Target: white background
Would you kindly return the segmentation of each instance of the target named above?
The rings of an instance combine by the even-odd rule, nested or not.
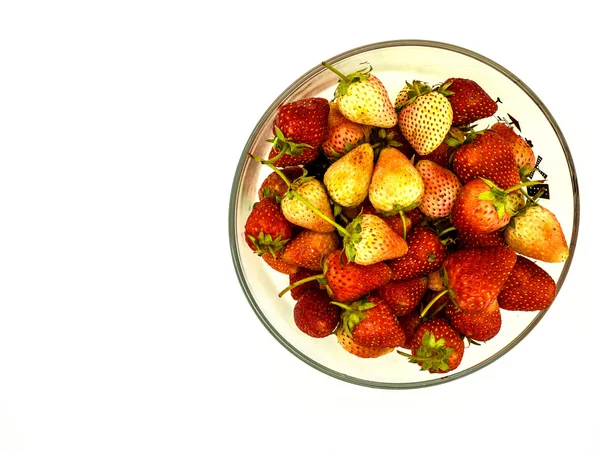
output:
[[[522,448],[597,448],[598,361],[597,336],[599,307],[595,256],[597,252],[593,190],[598,188],[597,77],[593,76],[600,33],[585,2],[495,2],[423,3],[370,1],[353,6],[348,2],[207,2],[109,1],[0,2],[0,450],[184,449],[219,448],[318,449],[346,447],[479,449]],[[441,386],[408,391],[387,391],[354,386],[329,377],[304,364],[275,341],[254,315],[237,282],[230,256],[227,225],[229,195],[238,158],[257,120],[282,90],[321,61],[361,45],[392,39],[430,39],[463,46],[491,58],[519,76],[542,99],[559,124],[571,148],[579,177],[582,204],[580,236],[571,271],[555,304],[529,336],[506,356],[475,374]]]

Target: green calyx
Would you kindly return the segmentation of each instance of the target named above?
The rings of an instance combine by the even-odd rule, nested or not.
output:
[[[355,244],[359,243],[362,239],[361,233],[362,231],[361,223],[364,216],[360,215],[347,225],[346,230],[347,233],[343,235],[343,242],[344,252],[348,261],[351,262],[355,260],[356,256],[356,251]]]
[[[412,84],[406,81],[406,86],[408,87],[407,94],[407,99],[401,103],[396,106],[396,112],[400,112],[401,109],[407,105],[414,103],[418,97],[426,95],[432,92],[432,88],[426,83],[418,80],[414,80]]]
[[[451,85],[452,85],[453,81],[450,81],[442,85],[437,86],[434,90],[447,97],[455,94],[456,93],[450,90],[449,89]]]
[[[345,333],[352,338],[354,338],[352,332],[355,326],[365,319],[366,315],[364,311],[371,309],[377,305],[373,302],[369,302],[367,298],[355,301],[349,305],[344,303],[333,301],[331,303],[340,307],[344,310],[341,315],[341,322]]]
[[[253,244],[256,248],[255,253],[259,255],[269,253],[275,258],[277,258],[279,254],[283,249],[284,245],[290,240],[288,239],[282,239],[281,235],[276,237],[275,239],[269,234],[265,235],[263,231],[260,231],[258,237],[256,237],[249,235],[248,238]]]
[[[417,351],[416,355],[410,355],[400,351],[398,353],[409,358],[409,361],[413,363],[420,363],[423,371],[427,370],[431,373],[445,372],[449,370],[448,361],[454,350],[450,348],[445,347],[445,339],[443,338],[436,340],[434,334],[428,331],[424,333],[422,340],[422,344]]]
[[[293,156],[300,156],[305,148],[313,148],[311,145],[303,143],[296,143],[286,138],[281,130],[277,127],[275,127],[275,136],[272,138],[267,140],[267,142],[272,143],[273,147],[277,149],[279,153],[267,162],[273,163],[280,159],[285,154]]]
[[[491,190],[483,192],[478,196],[478,199],[491,201],[498,215],[499,219],[502,219],[506,213],[511,217],[515,216],[519,210],[516,210],[512,207],[510,194],[515,191],[520,190],[524,187],[543,183],[543,180],[530,181],[502,190],[491,181],[484,178],[480,178]]]
[[[365,81],[370,77],[370,73],[372,70],[372,66],[365,67],[349,74],[345,75],[328,63],[326,62],[321,62],[324,66],[339,76],[340,80],[334,94],[334,98],[338,98],[347,95],[348,88],[351,84]],[[364,64],[369,64],[365,62]]]
[[[463,126],[458,128],[454,127],[450,129],[444,141],[448,146],[453,148],[470,143],[478,136],[484,134],[487,129],[480,130],[476,130],[471,126]]]

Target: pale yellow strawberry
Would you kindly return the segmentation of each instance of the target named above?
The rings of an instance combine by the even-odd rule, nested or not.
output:
[[[392,230],[386,222],[381,218],[372,214],[363,214],[356,218],[347,228],[350,234],[344,241],[346,253],[350,255],[349,259],[360,265],[369,265],[388,260],[402,257],[407,253],[408,249],[407,243],[402,237]]]
[[[328,122],[328,128],[326,140],[322,143],[321,148],[327,159],[334,160],[347,153],[349,148],[353,148],[357,144],[362,141],[364,142],[370,133],[370,127],[353,122],[344,117],[339,110],[337,103],[330,101],[330,106]]]
[[[456,175],[452,172],[433,161],[427,160],[420,160],[415,166],[423,179],[424,183],[424,194],[421,202],[419,208],[425,215],[431,218],[440,218],[448,216],[451,212],[462,184]]]
[[[551,263],[556,262],[563,262],[569,257],[569,250],[563,230],[556,216],[548,209],[540,205],[536,205],[526,208],[522,214],[516,215],[505,229],[504,236],[506,244],[516,252],[524,256]]]
[[[395,100],[394,105],[395,109],[401,108],[402,106],[408,102],[409,98],[408,99],[408,94],[409,86],[404,86],[399,92]]]
[[[290,222],[301,227],[314,231],[323,232],[332,232],[336,227],[321,217],[304,202],[309,203],[329,219],[333,220],[333,212],[324,186],[320,181],[315,178],[309,177],[305,178],[301,177],[292,184],[292,192],[288,193],[281,201],[281,209],[286,219]]]
[[[391,213],[407,210],[418,206],[424,194],[424,182],[418,171],[402,152],[392,147],[382,148],[374,169],[369,190],[369,200],[378,212]]]
[[[398,118],[385,86],[375,75],[371,74],[372,67],[361,69],[346,76],[324,61],[325,66],[339,76],[340,80],[335,93],[336,101],[340,111],[344,117],[353,122],[360,124],[385,128],[390,128],[397,124]]]
[[[453,117],[452,105],[444,95],[431,89],[423,83],[415,82],[407,91],[408,103],[402,106],[398,115],[398,122],[401,132],[418,154],[426,155],[432,152],[442,144],[452,125]]]
[[[374,154],[372,146],[368,142],[353,149],[336,161],[331,164],[325,173],[323,180],[330,198],[343,207],[352,207],[357,206],[363,202],[367,196],[374,165]]]

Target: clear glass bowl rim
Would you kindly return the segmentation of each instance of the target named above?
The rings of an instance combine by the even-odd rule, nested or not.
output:
[[[236,232],[236,206],[240,183],[240,178],[247,156],[258,133],[266,121],[283,101],[301,85],[326,68],[319,64],[301,76],[276,98],[257,123],[250,136],[240,157],[232,185],[229,209],[229,235],[230,249],[238,281],[250,305],[261,322],[276,340],[294,355],[312,367],[334,378],[357,385],[383,389],[412,389],[437,385],[461,378],[485,367],[507,353],[526,337],[549,310],[540,311],[527,327],[507,345],[490,357],[465,370],[432,380],[404,383],[396,383],[380,382],[353,377],[333,370],[315,361],[301,352],[285,339],[265,317],[253,297],[242,271]],[[486,57],[470,50],[448,43],[426,40],[388,40],[354,48],[331,58],[326,61],[333,64],[360,53],[389,47],[408,46],[433,47],[466,55],[487,65],[503,74],[522,89],[542,111],[555,132],[565,155],[571,177],[574,209],[573,224],[569,256],[557,281],[557,297],[564,282],[574,256],[579,226],[580,211],[578,183],[573,159],[564,135],[550,112],[534,92],[520,79],[502,66]]]

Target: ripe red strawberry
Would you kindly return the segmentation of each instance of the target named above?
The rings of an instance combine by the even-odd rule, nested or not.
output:
[[[447,257],[442,266],[442,275],[447,284],[451,296],[461,310],[478,311],[486,309],[497,298],[516,262],[516,253],[507,246],[495,246],[470,249],[458,250]]]
[[[498,134],[505,139],[506,139],[513,151],[517,167],[520,171],[522,173],[534,168],[536,160],[533,150],[530,144],[517,134],[512,127],[502,122],[497,122],[490,127]]]
[[[276,167],[283,167],[306,164],[316,159],[319,154],[319,147],[324,141],[327,135],[329,108],[329,101],[323,98],[317,98],[313,97],[294,101],[279,106],[273,125],[274,138],[268,141],[274,143],[268,158]]]
[[[465,311],[458,308],[453,302],[449,302],[446,307],[445,312],[455,330],[467,337],[476,341],[486,342],[496,336],[500,330],[502,321],[498,301],[494,300],[486,309],[479,311]]]
[[[339,343],[343,349],[356,356],[363,358],[376,358],[391,353],[394,349],[393,347],[381,348],[364,346],[357,343],[345,332],[343,327],[338,327],[336,334]]]
[[[282,197],[286,194],[288,187],[279,174],[275,172],[271,172],[263,181],[258,192],[259,200],[261,200],[265,197],[273,197],[278,202],[280,202]],[[281,172],[286,176],[288,180],[292,182],[303,174],[303,169],[297,166],[294,166],[281,169]]]
[[[506,310],[523,311],[538,311],[548,308],[552,303],[556,294],[556,284],[552,277],[542,268],[532,261],[518,254],[516,263],[505,284],[498,296],[498,302],[501,308]]]
[[[351,302],[356,300],[390,281],[391,275],[391,269],[383,262],[367,265],[361,265],[348,261],[341,249],[338,249],[330,254],[326,261],[326,268],[325,277],[332,296],[337,302]]]
[[[436,219],[448,216],[451,212],[461,187],[461,182],[454,173],[432,161],[423,160],[418,162],[415,166],[422,178],[424,183],[424,194],[419,205],[419,209],[428,217]]]
[[[266,263],[273,269],[278,272],[285,274],[293,274],[297,272],[300,267],[292,263],[288,263],[281,258],[270,253],[265,253],[261,255],[261,256],[265,263]]]
[[[483,232],[467,231],[458,231],[456,240],[458,249],[465,249],[501,245],[505,244],[502,231],[498,230],[496,231],[487,233]]]
[[[479,177],[487,178],[502,189],[507,189],[520,183],[521,179],[512,148],[507,141],[495,132],[488,130],[474,137],[472,141],[461,146],[455,153],[452,166],[454,172],[462,182],[466,183]]]
[[[420,365],[422,370],[426,370],[432,373],[445,373],[456,369],[461,363],[464,353],[464,342],[457,331],[452,328],[445,319],[438,318],[434,318],[421,324],[416,331],[411,342],[411,352],[412,356],[402,352],[397,352],[405,356],[409,356],[409,361]]]
[[[459,125],[472,123],[478,120],[489,117],[495,114],[498,108],[497,103],[483,90],[479,84],[472,80],[461,78],[451,78],[442,83],[442,88],[444,91],[452,94],[447,97],[452,106],[453,116],[453,123]]]
[[[335,232],[328,232],[322,233],[304,229],[288,242],[283,251],[280,257],[285,261],[306,268],[316,271],[322,270],[322,265],[329,254],[339,247],[340,241]]]
[[[392,271],[392,279],[397,280],[407,280],[425,275],[440,268],[448,253],[447,249],[442,243],[436,233],[431,229],[419,226],[412,228],[407,237],[408,251],[403,257],[386,262]]]
[[[461,233],[471,232],[476,233],[491,233],[500,229],[507,225],[516,212],[513,208],[514,203],[511,199],[512,194],[500,189],[488,180],[479,178],[468,182],[460,189],[451,214],[452,225]]]
[[[375,290],[376,295],[383,299],[391,308],[395,316],[404,316],[412,312],[416,307],[427,291],[427,277],[423,277],[407,280],[392,280],[385,285]]]
[[[405,343],[399,347],[401,347],[410,350],[412,342],[413,337],[417,329],[421,324],[423,322],[418,309],[415,309],[410,313],[404,316],[397,317],[397,321],[398,323],[405,333],[406,337]]]
[[[328,122],[328,131],[325,141],[322,143],[321,148],[326,157],[331,160],[338,159],[358,144],[366,141],[366,134],[370,131],[368,126],[363,125],[350,121],[342,115],[337,104],[331,101]]]
[[[259,255],[267,254],[268,253],[275,257],[283,250],[283,247],[292,236],[292,226],[282,213],[277,202],[272,198],[268,197],[261,200],[255,204],[246,221],[244,235],[247,243],[253,251]]]
[[[381,299],[375,296],[371,295],[368,299],[358,300],[349,305],[344,303],[333,302],[343,309],[341,319],[345,333],[349,335],[356,343],[363,346],[379,348],[397,347],[405,344],[406,337],[404,331],[398,324],[394,315],[389,305]]]
[[[308,335],[315,338],[323,338],[333,333],[337,326],[340,318],[341,311],[339,307],[331,303],[331,300],[325,291],[317,290],[310,290],[304,294],[299,298],[294,307],[293,315],[296,326],[303,332]]]
[[[290,290],[291,297],[295,300],[297,300],[306,292],[310,290],[316,290],[320,289],[320,284],[317,280],[313,279],[313,280],[299,285],[291,289]],[[289,274],[289,285],[292,285],[298,281],[306,278],[311,277],[318,275],[322,275],[322,271],[315,271],[301,267],[299,267],[297,271],[293,274]]]

